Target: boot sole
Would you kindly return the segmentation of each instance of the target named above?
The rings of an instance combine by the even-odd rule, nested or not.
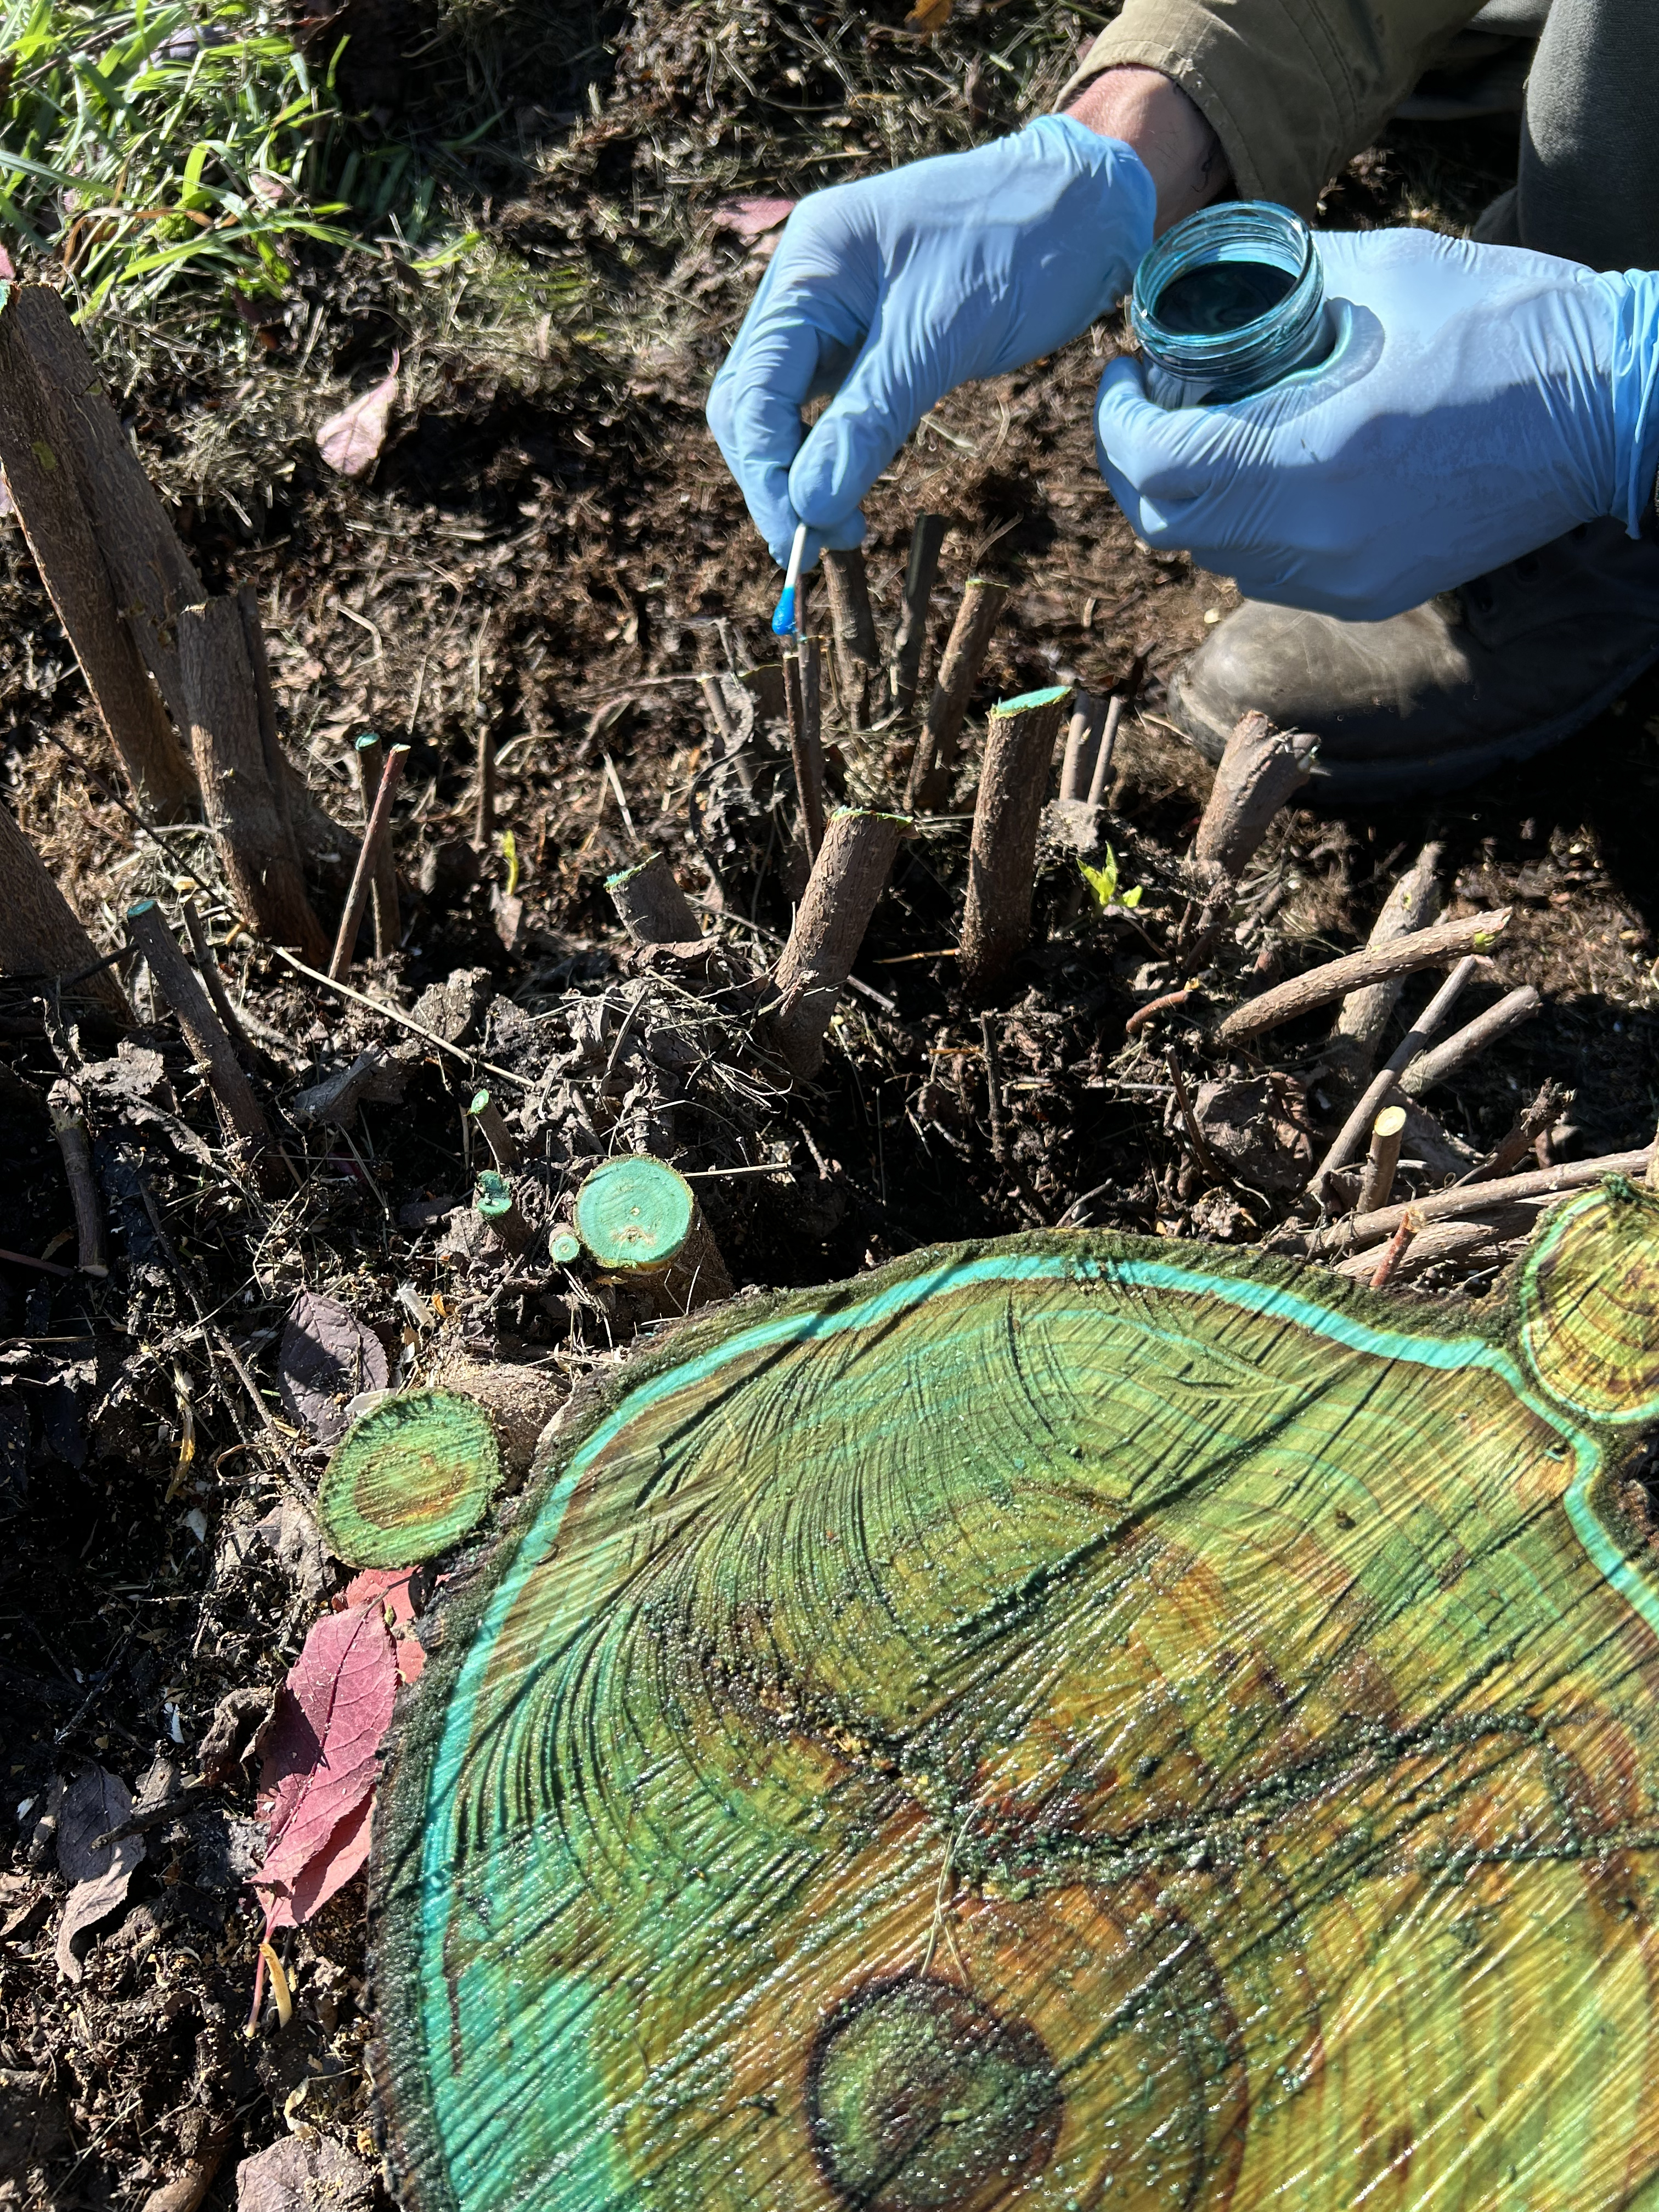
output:
[[[1395,761],[1329,762],[1322,754],[1298,801],[1327,807],[1384,803],[1445,793],[1469,786],[1496,768],[1528,760],[1564,741],[1600,715],[1659,659],[1659,641],[1648,645],[1590,696],[1548,724],[1449,754],[1419,754]],[[1182,698],[1178,676],[1170,690],[1169,719],[1190,744],[1212,763],[1219,762],[1231,732],[1220,732],[1195,714]]]

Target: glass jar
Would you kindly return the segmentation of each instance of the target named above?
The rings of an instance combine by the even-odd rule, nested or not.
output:
[[[1145,356],[1148,396],[1163,407],[1177,408],[1247,398],[1325,360],[1336,334],[1325,300],[1322,265],[1308,225],[1286,207],[1268,201],[1239,201],[1207,207],[1172,228],[1143,257],[1135,276],[1129,321]]]

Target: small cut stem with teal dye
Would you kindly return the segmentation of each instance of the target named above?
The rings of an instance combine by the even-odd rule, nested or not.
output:
[[[876,906],[886,884],[900,843],[911,830],[908,817],[872,811],[842,809],[832,816],[773,979],[779,995],[767,1018],[772,1040],[798,1080],[810,1081],[823,1065],[823,1040],[837,1000],[851,973]]]
[[[1040,817],[1047,794],[1051,753],[1072,694],[1066,686],[1055,686],[999,704],[992,713],[970,842],[969,883],[962,933],[960,970],[964,988],[974,995],[994,989],[1029,939]]]

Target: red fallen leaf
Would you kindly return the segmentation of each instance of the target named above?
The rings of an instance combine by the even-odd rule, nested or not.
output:
[[[0,281],[10,281],[15,278],[15,269],[8,253],[3,246],[0,246]]]
[[[397,395],[399,355],[394,350],[392,369],[387,376],[321,425],[315,434],[320,457],[335,471],[354,480],[367,474],[379,457],[386,441],[391,409]]]
[[[751,243],[781,228],[797,204],[793,199],[745,198],[725,201],[715,209],[713,219],[716,228],[730,231]]]
[[[301,1924],[360,1868],[367,1853],[369,1813],[378,1772],[378,1750],[392,1715],[398,1676],[397,1657],[379,1598],[342,1613],[326,1614],[313,1627],[277,1698],[261,1774],[258,1814],[267,1825],[269,1838],[264,1866],[251,1884],[266,1905],[268,1928]]]
[[[409,1589],[416,1569],[366,1569],[354,1577],[343,1595],[347,1607],[380,1603],[390,1617],[399,1675],[406,1684],[419,1680],[426,1654],[417,1638],[411,1632],[416,1617]]]

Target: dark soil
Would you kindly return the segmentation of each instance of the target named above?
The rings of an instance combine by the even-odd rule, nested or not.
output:
[[[404,1009],[457,969],[481,970],[455,1059],[416,1043],[401,1105],[370,1104],[342,1132],[285,1131],[303,1188],[266,1198],[224,1154],[209,1099],[164,1012],[128,1042],[162,1057],[148,1121],[89,1079],[114,1267],[102,1284],[0,1262],[0,1748],[9,1784],[0,1845],[0,2204],[9,2126],[33,2132],[44,2184],[17,2203],[135,2206],[210,2136],[227,2148],[208,2205],[233,2203],[235,2159],[307,2125],[371,2155],[361,1882],[284,1945],[296,2019],[245,2035],[261,1921],[249,1895],[256,1759],[198,1764],[222,1701],[278,1682],[329,1591],[312,1577],[292,1511],[323,1455],[283,1414],[274,1376],[283,1320],[301,1287],[338,1297],[413,1374],[448,1340],[532,1364],[565,1392],[643,1318],[605,1286],[526,1279],[472,1236],[464,1108],[484,1060],[536,1146],[535,1219],[559,1216],[596,1149],[665,1149],[690,1173],[739,1286],[832,1279],[932,1242],[1067,1222],[1189,1237],[1206,1193],[1173,1115],[1168,1046],[1195,1085],[1212,1067],[1195,1018],[1125,1041],[1130,1011],[1168,987],[1186,849],[1210,776],[1159,722],[1163,679],[1232,599],[1224,583],[1137,547],[1094,469],[1089,404],[1109,335],[940,406],[869,503],[872,589],[890,620],[912,519],[924,507],[949,518],[933,650],[970,574],[1013,586],[977,704],[1060,679],[1107,691],[1145,654],[1150,672],[1111,791],[1113,842],[1143,929],[1097,920],[1073,862],[1047,850],[1033,945],[991,1011],[1000,1111],[988,1112],[985,1031],[953,976],[974,761],[959,785],[958,811],[907,847],[859,961],[820,1085],[793,1091],[718,975],[665,970],[629,1035],[640,976],[603,890],[607,873],[659,848],[710,912],[731,976],[772,957],[799,883],[786,750],[763,738],[751,793],[715,757],[695,675],[758,659],[777,580],[702,428],[702,393],[761,263],[708,231],[660,272],[684,311],[626,376],[577,367],[559,392],[532,400],[482,379],[400,426],[372,482],[354,489],[301,453],[254,526],[208,496],[179,514],[209,585],[258,584],[289,744],[339,821],[359,821],[345,762],[365,727],[412,745],[397,834],[410,925],[398,955],[353,981]],[[1283,893],[1267,935],[1287,970],[1355,945],[1426,837],[1447,842],[1448,909],[1517,908],[1470,1010],[1526,980],[1547,1010],[1433,1105],[1449,1133],[1483,1152],[1548,1076],[1574,1094],[1552,1141],[1564,1158],[1644,1142],[1659,1104],[1652,855],[1659,827],[1659,682],[1645,682],[1563,752],[1449,800],[1345,820],[1297,811],[1274,826],[1251,896]],[[49,739],[111,776],[76,671],[12,525],[0,539],[0,713],[17,813],[102,942],[128,902],[180,872]],[[95,1761],[136,1787],[160,1757],[177,1770],[125,1910],[90,1947],[79,1984],[61,1978],[52,1948],[64,1881],[40,1822],[58,1779]],[[111,1038],[52,1026],[22,988],[0,1003],[5,1081],[0,1247],[72,1261],[69,1198],[41,1096],[59,1073],[111,1059]],[[600,216],[644,173],[646,138],[686,104],[678,10],[634,18],[617,95],[556,187],[518,203],[516,225]],[[256,1022],[259,1080],[276,1109],[398,1025],[313,988],[239,934],[220,899],[213,934]],[[1398,212],[1406,139],[1358,162],[1331,197],[1333,220]],[[1273,1040],[1273,1060],[1306,1079],[1311,1127],[1334,1127],[1316,1022]],[[135,402],[137,432],[164,470],[169,413],[204,401],[161,365]],[[499,763],[498,836],[479,867],[467,857],[479,731]],[[891,757],[842,733],[840,771],[852,791],[890,789]],[[1233,1209],[1225,1233],[1253,1240],[1284,1224],[1289,1199],[1256,1194]],[[396,285],[360,302],[364,359],[397,322]],[[1466,191],[1499,156],[1484,139],[1455,173]],[[1221,1000],[1244,988],[1242,955],[1212,978]],[[1480,1297],[1489,1267],[1437,1285]],[[212,904],[211,856],[185,841]]]

